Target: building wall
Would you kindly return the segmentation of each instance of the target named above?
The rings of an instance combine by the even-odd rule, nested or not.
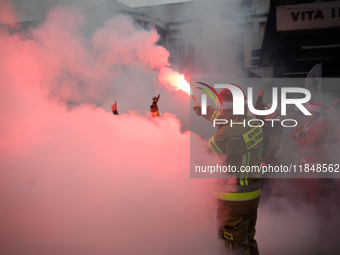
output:
[[[204,66],[208,63],[223,72],[223,56],[226,62],[238,62],[246,70],[254,71],[257,75],[261,74],[257,67],[259,57],[256,53],[261,49],[266,23],[266,15],[268,11],[269,0],[246,0],[237,2],[241,4],[236,7],[235,15],[226,9],[230,6],[224,1],[211,1],[211,5],[207,9],[208,14],[202,16],[205,10],[200,9],[200,3],[183,3],[157,6],[137,8],[137,10],[167,23],[168,27],[164,34],[165,38],[165,46],[170,53],[170,61],[174,68],[186,73],[192,73],[200,69],[205,69],[210,67]],[[235,1],[228,1],[235,4]],[[215,59],[215,63],[210,63]]]

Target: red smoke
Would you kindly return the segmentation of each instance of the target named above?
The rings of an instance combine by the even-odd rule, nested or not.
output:
[[[36,28],[16,34],[10,35],[3,31],[1,38],[2,52],[8,59],[6,63],[6,69],[9,63],[15,68],[20,69],[24,83],[30,82],[34,86],[42,86],[53,96],[64,101],[79,104],[84,102],[101,103],[108,97],[108,90],[126,68],[136,68],[143,71],[146,80],[148,76],[158,76],[157,70],[161,70],[160,85],[175,91],[179,88],[169,79],[165,79],[163,70],[167,70],[167,76],[180,75],[168,67],[169,52],[163,47],[156,44],[159,38],[156,30],[152,28],[147,30],[136,25],[130,17],[122,15],[117,16],[108,21],[92,35],[92,39],[85,38],[80,31],[85,23],[84,16],[74,9],[58,7],[51,10],[47,15],[46,20]],[[138,86],[138,84],[123,84],[131,87]],[[159,84],[155,79],[155,85]]]
[[[3,28],[0,33],[0,75],[1,79],[0,110],[2,118],[0,129],[0,167],[1,171],[0,200],[0,250],[5,254],[193,254],[204,254],[217,251],[218,245],[215,235],[214,216],[210,193],[202,181],[189,178],[189,132],[181,133],[179,120],[175,116],[166,113],[157,120],[132,113],[116,116],[84,101],[94,101],[104,93],[110,80],[126,66],[136,65],[147,73],[166,65],[168,54],[164,48],[155,45],[158,36],[154,30],[138,30],[132,24],[132,20],[125,16],[119,16],[110,21],[93,35],[91,43],[78,31],[85,19],[76,10],[64,8],[54,8],[47,16],[46,21],[34,29],[24,32],[10,34]],[[77,103],[78,107],[68,110],[59,100]],[[203,146],[198,153],[205,154]],[[197,158],[210,158],[208,154]]]
[[[0,25],[3,24],[5,24],[12,27],[12,28],[16,27],[14,24],[16,21],[17,16],[14,10],[14,4],[9,0],[0,0]]]
[[[158,36],[154,29],[147,30],[135,26],[132,19],[122,15],[115,17],[95,32],[91,39],[84,37],[80,30],[85,22],[84,16],[74,9],[57,7],[51,10],[42,24],[25,32],[9,32],[7,27],[15,18],[11,2],[0,0],[0,22],[8,25],[0,27],[0,115],[0,250],[2,254],[51,254],[165,254],[193,254],[198,255],[219,254],[216,234],[213,202],[210,196],[209,180],[190,179],[189,164],[189,151],[195,155],[193,164],[210,165],[206,161],[216,162],[199,142],[190,145],[189,136],[196,134],[181,133],[179,120],[168,112],[156,120],[132,112],[116,116],[92,104],[111,103],[118,91],[128,99],[118,101],[118,108],[132,101],[144,101],[151,103],[152,96],[145,91],[150,80],[159,80],[167,88],[176,90],[162,74],[168,70],[168,53],[163,47],[156,45]],[[338,193],[334,193],[334,200],[325,201],[325,208],[329,208],[331,217],[321,215],[305,203],[291,204],[281,198],[274,197],[264,206],[260,207],[256,237],[262,254],[309,254],[317,251],[321,254],[329,254],[338,249],[337,244],[339,220],[337,208],[331,207],[338,203]],[[283,191],[294,189],[283,185]],[[183,77],[176,72],[174,77]],[[300,193],[297,187],[294,196]],[[126,79],[121,82],[121,75]]]
[[[164,47],[156,44],[159,41],[160,37],[155,29],[146,30],[141,28],[136,27],[131,18],[127,16],[120,15],[112,19],[105,23],[103,28],[98,29],[92,36],[92,43],[94,51],[98,53],[98,58],[103,63],[108,66],[120,64],[131,66],[132,65],[142,65],[147,68],[153,68],[153,69],[169,65],[168,61],[169,53]]]

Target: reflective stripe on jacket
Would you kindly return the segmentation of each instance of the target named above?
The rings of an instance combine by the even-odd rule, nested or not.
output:
[[[249,127],[247,123],[253,118],[246,116],[239,116],[235,122],[240,123],[245,122],[245,127],[241,124],[237,124],[232,127],[228,124],[224,125],[219,125],[218,129],[214,136],[209,139],[208,144],[211,150],[218,155],[225,155],[226,157],[225,165],[235,166],[237,170],[236,174],[238,183],[227,192],[223,192],[223,188],[212,192],[219,199],[235,201],[242,201],[256,198],[260,195],[261,173],[246,171],[241,171],[241,166],[243,170],[248,166],[255,166],[260,167],[263,147],[263,136],[261,127]],[[215,118],[224,119],[225,115],[220,115],[219,112],[211,107],[208,107],[207,113],[204,117],[212,123]],[[218,181],[224,186],[228,183],[229,180],[223,179]],[[247,191],[241,190],[241,186],[247,187]],[[256,124],[252,120],[251,125],[255,126]]]

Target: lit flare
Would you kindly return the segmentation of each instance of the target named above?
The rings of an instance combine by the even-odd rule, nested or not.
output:
[[[160,69],[159,77],[158,78],[160,83],[166,86],[171,90],[180,90],[185,92],[189,94],[190,96],[192,93],[189,83],[186,81],[184,75],[167,67],[163,67],[165,68]]]

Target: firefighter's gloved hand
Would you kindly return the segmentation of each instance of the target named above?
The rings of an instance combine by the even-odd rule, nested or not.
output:
[[[115,103],[111,106],[112,110],[113,111],[117,111],[117,102],[115,99]]]
[[[305,131],[301,131],[297,133],[297,137],[300,138],[305,136],[309,133],[303,132]]]
[[[194,111],[195,111],[198,116],[201,116],[201,104],[197,104],[193,106]]]
[[[159,97],[155,97],[151,100],[153,100],[153,103],[151,103],[155,106],[156,106],[158,101],[159,101],[160,95],[159,93],[158,96]]]

